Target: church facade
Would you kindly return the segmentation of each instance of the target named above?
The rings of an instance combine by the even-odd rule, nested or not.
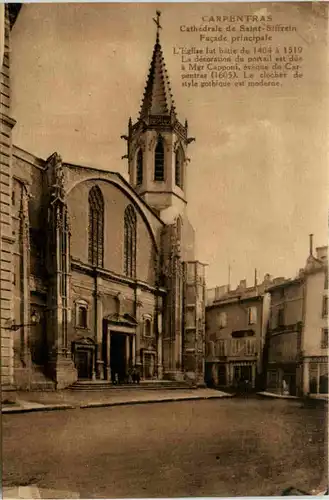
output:
[[[2,109],[2,123],[6,123],[7,148],[1,156],[2,181],[6,194],[6,205],[2,204],[1,285],[5,300],[1,293],[2,387],[29,389],[44,385],[59,389],[69,386],[78,380],[126,381],[130,369],[138,370],[143,380],[172,379],[200,385],[204,380],[205,302],[205,266],[194,258],[194,231],[186,214],[187,149],[190,141],[187,122],[181,124],[175,110],[159,37],[158,29],[139,117],[134,124],[129,118],[127,133],[121,137],[126,142],[129,183],[118,173],[69,164],[55,151],[47,160],[41,159],[11,144],[11,130],[15,123],[11,116],[10,101],[9,54],[4,55],[2,75],[2,93],[8,92],[8,106]],[[17,13],[8,6],[6,14],[6,39],[9,53],[10,34]]]

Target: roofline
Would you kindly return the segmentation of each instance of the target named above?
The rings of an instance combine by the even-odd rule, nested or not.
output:
[[[283,283],[274,284],[266,289],[267,293],[268,292],[272,290],[284,287],[287,287],[291,285],[300,284],[304,281],[304,278],[302,277],[298,278],[296,278],[282,282]]]
[[[44,170],[46,167],[46,161],[43,159],[33,154],[14,144],[13,145],[13,156],[26,162],[38,168],[40,168]]]
[[[241,297],[237,296],[233,297],[229,297],[215,300],[210,304],[206,305],[206,308],[212,308],[233,304],[250,301],[253,300],[258,301],[264,298],[264,294],[258,294],[260,295],[256,295],[247,297]]]
[[[165,224],[162,220],[157,214],[140,196],[132,186],[123,176],[120,172],[111,171],[97,168],[93,167],[88,167],[81,165],[75,164],[68,162],[63,161],[63,166],[70,167],[74,167],[92,171],[110,174],[118,177],[122,180],[126,187],[133,191],[134,193],[145,207],[152,213],[163,226],[165,226]]]

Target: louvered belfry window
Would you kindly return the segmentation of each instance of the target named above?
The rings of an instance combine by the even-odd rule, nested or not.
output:
[[[136,181],[137,185],[141,185],[143,182],[143,154],[142,149],[139,149],[137,156],[137,177]]]
[[[125,211],[124,218],[124,271],[126,276],[134,278],[136,274],[136,217],[136,213],[132,205],[128,205]]]
[[[182,189],[183,187],[183,152],[181,147],[178,147],[178,148],[175,154],[175,184]]]
[[[98,186],[94,186],[89,193],[89,259],[89,263],[96,267],[103,267],[104,245],[104,201],[102,193]]]
[[[164,148],[163,139],[160,137],[158,140],[155,150],[154,165],[154,180],[157,181],[164,181]]]

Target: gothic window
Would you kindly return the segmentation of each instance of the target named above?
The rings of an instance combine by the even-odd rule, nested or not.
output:
[[[130,205],[125,209],[124,220],[124,271],[127,277],[135,277],[136,271],[136,214],[134,209],[132,205]]]
[[[163,139],[160,137],[158,140],[155,150],[154,167],[154,180],[157,181],[164,181],[164,148]]]
[[[137,177],[136,181],[137,185],[138,185],[142,184],[143,180],[143,154],[142,149],[139,149],[137,156]]]
[[[183,187],[183,151],[181,147],[179,146],[175,154],[175,184],[182,189]]]
[[[178,217],[176,222],[177,240],[180,244],[181,240],[182,226],[182,222],[180,217]]]
[[[95,186],[89,191],[89,262],[94,266],[99,267],[103,267],[104,241],[104,203],[103,196],[99,187]]]

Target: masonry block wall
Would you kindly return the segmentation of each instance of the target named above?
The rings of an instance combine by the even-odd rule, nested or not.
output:
[[[11,332],[6,326],[12,317],[13,311],[13,276],[12,272],[13,264],[13,244],[11,206],[12,202],[12,138],[11,140],[12,129],[15,123],[11,116],[10,99],[10,27],[8,6],[6,6],[5,13],[5,43],[3,61],[1,69],[0,88],[0,192],[0,261],[1,265],[0,276],[0,306],[1,328],[1,380],[3,388],[7,386],[11,386],[13,382],[13,346]]]

